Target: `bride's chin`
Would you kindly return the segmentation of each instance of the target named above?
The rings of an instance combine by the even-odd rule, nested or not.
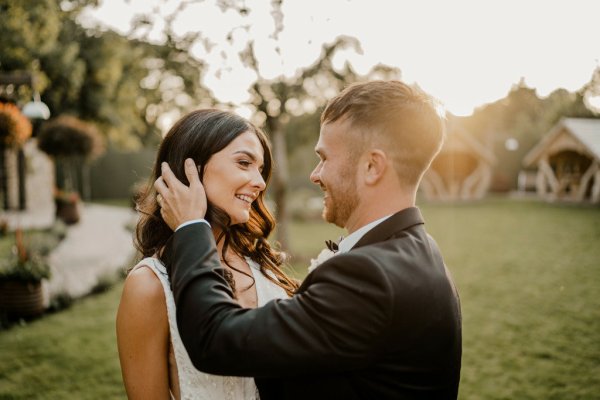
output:
[[[231,221],[230,226],[239,225],[246,223],[250,220],[249,215],[245,215],[242,217],[235,218],[231,216],[230,216],[232,223]]]

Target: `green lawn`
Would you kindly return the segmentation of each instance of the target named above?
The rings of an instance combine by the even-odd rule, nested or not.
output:
[[[438,242],[457,284],[461,296],[463,315],[463,363],[460,399],[600,399],[600,208],[585,208],[503,200],[489,200],[484,202],[458,205],[424,205],[422,209],[429,231]],[[30,399],[34,398],[69,399],[107,399],[124,397],[115,343],[114,318],[121,287],[117,285],[107,293],[84,299],[65,311],[0,333],[0,399]],[[324,240],[339,235],[340,230],[318,223],[303,223],[292,226],[293,247],[299,253],[292,260],[297,276],[304,274],[307,260],[319,252]]]
[[[463,319],[463,363],[460,399],[600,399],[600,208],[583,208],[542,204],[535,202],[514,202],[493,200],[477,204],[423,207],[428,229],[442,248],[447,264],[453,273],[461,296]]]
[[[110,292],[82,299],[65,311],[47,316],[24,326],[16,326],[6,331],[0,332],[0,399],[121,399],[125,398],[119,367],[114,321],[122,284],[117,284]]]

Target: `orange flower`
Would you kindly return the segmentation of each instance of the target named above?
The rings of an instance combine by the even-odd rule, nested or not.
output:
[[[32,133],[32,127],[31,123],[26,116],[22,114],[18,107],[10,103],[0,103],[0,141],[3,141],[7,145],[23,145],[30,137]]]

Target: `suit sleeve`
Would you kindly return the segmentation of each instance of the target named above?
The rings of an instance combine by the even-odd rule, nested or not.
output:
[[[203,224],[194,224],[177,231],[168,246],[170,276],[176,304],[179,332],[193,364],[200,370],[211,374],[262,377],[277,377],[324,372],[332,373],[350,370],[365,366],[384,349],[382,335],[391,313],[390,287],[385,277],[377,268],[365,268],[369,261],[367,257],[344,254],[331,258],[308,277],[310,281],[304,283],[301,291],[290,299],[274,300],[257,309],[242,309],[232,298],[232,293],[223,275],[211,230]]]

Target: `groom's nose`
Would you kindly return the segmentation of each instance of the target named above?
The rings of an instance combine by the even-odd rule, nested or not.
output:
[[[319,162],[310,175],[310,180],[314,183],[318,185],[320,184],[320,176],[321,166],[321,162]]]

